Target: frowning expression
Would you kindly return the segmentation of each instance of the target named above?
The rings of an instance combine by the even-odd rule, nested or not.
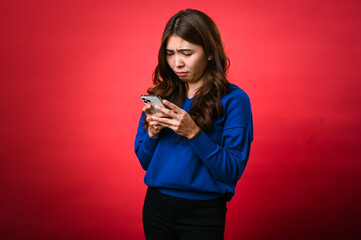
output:
[[[177,74],[180,79],[189,83],[195,83],[203,80],[203,74],[206,67],[210,58],[207,58],[203,49],[202,46],[189,42],[176,35],[173,35],[169,37],[166,47],[167,62],[171,69]]]

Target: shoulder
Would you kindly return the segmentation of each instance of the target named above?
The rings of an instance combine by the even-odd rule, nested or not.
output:
[[[223,97],[221,98],[221,102],[223,106],[225,106],[231,104],[231,105],[238,104],[246,104],[250,105],[250,99],[246,92],[236,85],[234,84],[230,84],[230,88],[228,93]]]
[[[229,92],[221,99],[221,103],[223,108],[224,113],[224,117],[228,125],[235,126],[233,127],[240,126],[246,126],[250,124],[252,120],[252,115],[251,108],[250,99],[246,92],[237,86],[238,85],[231,84]]]

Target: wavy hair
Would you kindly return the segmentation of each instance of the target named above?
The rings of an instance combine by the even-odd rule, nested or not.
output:
[[[213,20],[204,13],[200,11],[192,9],[189,9],[179,12],[169,20],[164,30],[158,56],[158,64],[153,74],[153,80],[154,86],[147,91],[150,94],[158,95],[174,103],[179,106],[183,103],[187,95],[187,84],[179,78],[169,66],[166,59],[166,48],[169,37],[175,35],[189,42],[202,46],[206,56],[212,56],[205,69],[203,75],[204,80],[203,84],[196,93],[196,97],[193,98],[192,106],[188,113],[200,128],[206,132],[210,130],[212,125],[213,120],[222,116],[223,111],[220,100],[228,92],[230,85],[226,77],[226,73],[229,66],[229,60],[224,51],[219,31]]]

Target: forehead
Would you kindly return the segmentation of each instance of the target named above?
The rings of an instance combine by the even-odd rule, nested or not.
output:
[[[167,42],[166,48],[169,49],[195,49],[202,48],[200,45],[194,44],[185,40],[182,38],[176,35],[171,35],[173,36],[170,36]]]

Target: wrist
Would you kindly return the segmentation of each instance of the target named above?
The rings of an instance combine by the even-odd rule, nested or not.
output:
[[[148,135],[149,137],[154,139],[158,138],[159,133],[157,134],[153,133],[153,132],[148,130]]]
[[[200,133],[201,132],[201,128],[199,127],[197,127],[193,134],[191,136],[186,139],[191,140],[192,140],[197,137]]]

